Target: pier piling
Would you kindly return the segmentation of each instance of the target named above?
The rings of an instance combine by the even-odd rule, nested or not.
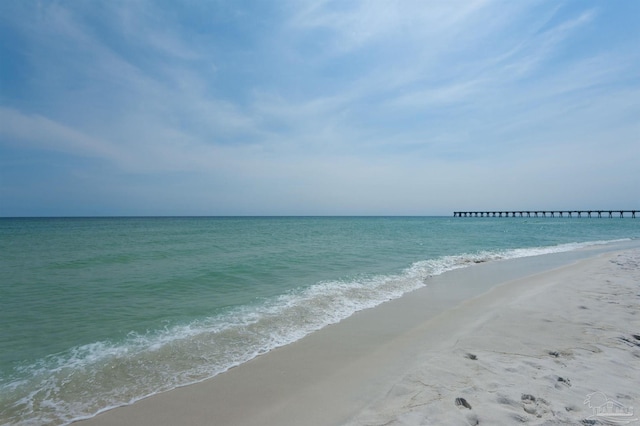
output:
[[[557,217],[564,218],[564,217],[573,218],[573,214],[577,214],[577,218],[582,218],[585,213],[588,218],[592,218],[592,213],[597,213],[597,218],[602,218],[603,213],[607,214],[607,218],[613,218],[615,213],[620,218],[624,218],[626,213],[632,218],[636,218],[636,213],[640,210],[537,210],[535,211],[454,211],[454,217],[513,217],[511,218],[520,217],[534,217],[549,217],[553,218]]]

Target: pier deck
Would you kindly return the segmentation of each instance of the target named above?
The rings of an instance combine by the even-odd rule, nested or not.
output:
[[[638,210],[539,210],[537,211],[454,211],[454,217],[575,217],[581,218],[584,215],[589,218],[594,217],[600,218],[605,217],[611,218],[615,217],[624,218],[627,213],[631,218],[635,218]]]

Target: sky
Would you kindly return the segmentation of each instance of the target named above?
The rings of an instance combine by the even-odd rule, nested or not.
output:
[[[353,0],[65,1],[3,0],[0,4],[0,216],[223,215],[451,215],[458,210],[639,209],[640,197],[640,1]]]

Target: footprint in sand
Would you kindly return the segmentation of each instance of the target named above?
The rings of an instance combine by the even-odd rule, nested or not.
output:
[[[522,394],[521,399],[523,406],[524,411],[529,414],[534,415],[537,417],[541,417],[549,412],[548,404],[545,400],[541,398],[537,398],[530,394]]]
[[[465,399],[461,397],[459,397],[455,399],[455,405],[459,407],[463,407],[468,409],[472,409],[471,405]]]

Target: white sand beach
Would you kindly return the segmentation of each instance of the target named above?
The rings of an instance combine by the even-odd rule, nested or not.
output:
[[[437,322],[465,323],[423,353],[410,371],[389,388],[387,393],[356,417],[352,424],[533,424],[607,424],[607,419],[621,422],[637,420],[640,413],[633,413],[633,407],[640,407],[640,251],[630,251],[584,261],[572,266],[502,285],[443,314],[428,329],[438,328]],[[609,399],[626,408],[628,416],[608,416],[607,408],[597,416],[594,410]]]
[[[78,424],[82,426],[99,425],[439,425],[586,424],[640,424],[640,249],[634,248],[605,254],[591,254],[588,259],[574,260],[571,254],[556,254],[476,265],[429,279],[426,287],[311,334],[295,343],[270,352],[210,380],[147,398],[132,405],[111,410]]]

